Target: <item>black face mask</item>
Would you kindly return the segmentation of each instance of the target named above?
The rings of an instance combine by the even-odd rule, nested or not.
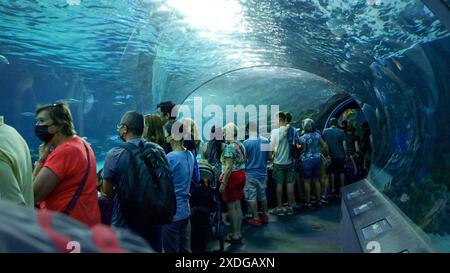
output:
[[[54,134],[49,133],[48,130],[49,125],[36,125],[35,128],[35,133],[38,138],[42,141],[46,143],[47,143],[53,138]]]

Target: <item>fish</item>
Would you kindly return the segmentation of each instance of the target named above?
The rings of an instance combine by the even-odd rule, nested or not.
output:
[[[119,101],[115,101],[117,102],[112,103],[112,105],[117,106],[125,105],[125,102]]]
[[[402,71],[403,67],[399,61],[395,59],[392,60],[399,70]]]
[[[352,57],[350,50],[349,52],[348,50],[345,54],[346,58],[349,59]]]
[[[8,65],[10,64],[10,63],[6,57],[0,54],[0,63],[4,63]]]
[[[27,117],[31,117],[35,116],[35,114],[31,112],[25,112],[21,113],[21,115]]]
[[[409,199],[409,196],[405,193],[404,192],[400,198],[400,201],[404,203],[405,202],[409,201],[410,197]]]
[[[119,139],[119,136],[117,135],[111,135],[111,137],[110,135],[108,139],[109,139],[114,141]]]
[[[86,114],[90,112],[92,110],[93,106],[93,105],[96,101],[93,94],[92,93],[88,93],[84,96],[88,97],[84,100],[83,111],[83,113]]]
[[[70,6],[75,5],[73,6],[79,5],[81,4],[81,0],[66,0],[66,3]]]
[[[114,97],[114,99],[119,100],[125,100],[123,99],[127,100],[133,98],[133,95],[129,95],[129,94],[127,95],[118,95]]]
[[[59,102],[65,103],[68,104],[73,104],[80,103],[81,101],[76,99],[70,98],[68,99],[59,100]]]
[[[381,0],[367,0],[367,5],[370,6],[380,6],[381,4]]]

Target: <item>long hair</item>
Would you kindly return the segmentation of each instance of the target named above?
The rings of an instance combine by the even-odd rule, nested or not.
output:
[[[236,139],[238,135],[238,127],[233,123],[231,122],[227,124],[223,127],[223,132],[225,137],[225,141],[236,140]]]
[[[222,128],[213,126],[211,129],[211,137],[207,144],[208,146],[211,145],[211,153],[217,157],[215,158],[208,158],[208,160],[214,160],[218,162],[220,162],[220,157],[222,153],[222,146],[225,142],[223,136]],[[210,157],[210,154],[206,155]]]
[[[164,137],[162,121],[159,115],[154,114],[150,114],[145,116],[145,126],[144,133],[143,137],[148,141],[150,141],[156,143],[160,145],[164,143],[165,141]]]
[[[193,119],[189,118],[183,118],[181,122],[182,122],[185,131],[183,144],[186,148],[194,153],[196,156],[199,149],[199,148],[201,140],[200,139],[200,135],[198,129],[198,127]]]
[[[74,129],[73,119],[69,108],[66,103],[56,103],[54,104],[50,104],[39,106],[35,112],[36,116],[43,111],[47,111],[49,117],[55,125],[63,126],[62,127],[61,133],[66,136],[72,136],[76,134],[75,127]]]

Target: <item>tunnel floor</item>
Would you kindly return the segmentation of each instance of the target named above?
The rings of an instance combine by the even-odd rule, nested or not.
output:
[[[243,226],[243,242],[240,244],[233,244],[225,243],[225,247],[224,252],[229,253],[337,253],[341,252],[340,245],[339,228],[341,213],[339,204],[335,204],[324,208],[307,211],[296,212],[294,216],[278,216],[270,215],[270,221],[268,225],[262,226],[252,226],[245,224]],[[208,251],[213,251],[219,249],[219,245],[218,241],[211,241],[208,246]]]

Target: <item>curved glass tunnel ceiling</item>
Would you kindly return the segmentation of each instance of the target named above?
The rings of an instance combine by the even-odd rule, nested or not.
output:
[[[145,0],[101,1],[87,0],[73,1],[56,0],[52,1],[3,1],[0,5],[1,23],[1,53],[14,63],[24,65],[30,63],[58,72],[67,69],[80,74],[86,79],[93,79],[95,86],[100,81],[110,89],[132,92],[147,93],[142,95],[152,107],[160,100],[169,99],[179,102],[193,89],[210,78],[233,69],[255,65],[278,65],[297,68],[322,76],[349,91],[365,88],[363,82],[370,77],[369,65],[376,59],[409,47],[418,42],[423,42],[447,35],[444,28],[421,2],[408,0],[370,1],[319,0],[279,1],[270,0],[224,1]]]
[[[317,117],[318,112],[328,100],[337,94],[344,94],[344,92],[325,79],[314,74],[296,69],[281,67],[254,67],[250,68],[242,69],[223,74],[207,82],[190,94],[186,99],[183,104],[194,110],[194,102],[197,100],[196,104],[202,107],[202,111],[206,110],[208,105],[217,105],[223,114],[224,123],[225,123],[227,106],[235,107],[240,106],[247,107],[254,106],[258,113],[260,108],[267,109],[267,112],[270,116],[271,111],[276,111],[275,107],[281,111],[287,111],[293,114],[293,122],[296,126],[300,124],[300,117],[304,117],[308,114]],[[216,117],[213,113],[203,113],[210,116],[204,116],[203,123],[212,118]],[[246,118],[259,118],[252,114]],[[210,136],[207,131],[203,137]],[[236,122],[234,119],[229,122]]]
[[[420,0],[300,0],[294,1],[260,0],[209,1],[161,0],[50,0],[46,1],[0,1],[0,99],[0,114],[25,137],[34,154],[39,144],[32,130],[34,124],[33,113],[38,104],[66,100],[70,105],[78,133],[90,140],[99,161],[103,161],[106,151],[117,144],[116,124],[125,111],[132,109],[147,113],[156,111],[155,106],[159,101],[170,100],[180,103],[202,84],[226,72],[241,68],[260,66],[265,68],[243,69],[212,80],[192,94],[217,103],[214,93],[225,103],[279,104],[281,109],[300,115],[296,110],[318,105],[333,93],[347,92],[358,99],[373,132],[373,159],[370,177],[380,190],[417,225],[430,236],[438,249],[449,251],[450,218],[449,211],[450,143],[449,118],[450,34]],[[230,98],[218,93],[227,88]]]

